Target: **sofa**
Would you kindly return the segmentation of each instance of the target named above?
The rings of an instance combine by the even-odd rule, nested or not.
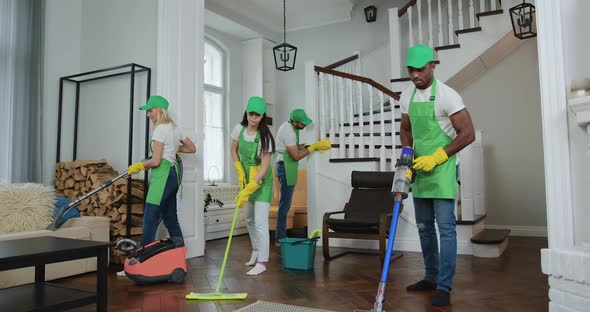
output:
[[[84,216],[70,219],[63,224],[60,228],[55,231],[45,230],[0,234],[0,240],[10,240],[43,236],[47,236],[109,242],[109,219],[106,217],[90,216]],[[46,280],[51,280],[89,272],[96,271],[96,258],[88,258],[46,265]],[[5,288],[34,282],[34,267],[25,268],[5,271],[0,271],[0,288]]]

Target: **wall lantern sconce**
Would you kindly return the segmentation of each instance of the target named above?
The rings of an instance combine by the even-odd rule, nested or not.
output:
[[[368,23],[375,22],[377,17],[377,8],[374,6],[372,5],[365,8],[364,9],[365,16]]]
[[[524,2],[509,9],[512,24],[514,35],[518,38],[522,40],[528,38],[537,36],[536,29],[535,7],[533,4],[527,3],[523,0]]]
[[[283,0],[284,30],[284,39],[283,43],[276,46],[273,49],[275,64],[277,70],[286,71],[294,70],[297,51],[297,48],[290,44],[286,43],[286,15],[285,0]]]

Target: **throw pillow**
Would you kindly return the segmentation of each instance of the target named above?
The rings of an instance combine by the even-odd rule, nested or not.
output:
[[[24,232],[42,230],[46,229],[53,220],[54,208],[56,198],[54,188],[39,184],[29,183],[21,184],[0,184],[0,233],[7,233]]]

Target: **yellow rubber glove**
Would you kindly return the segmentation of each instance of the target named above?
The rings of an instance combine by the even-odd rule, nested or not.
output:
[[[311,153],[316,150],[321,152],[322,153],[330,149],[332,144],[330,139],[324,139],[326,140],[321,140],[316,142],[312,144],[308,147],[308,151]]]
[[[246,176],[242,163],[239,161],[235,161],[234,164],[236,171],[238,175],[238,184],[241,190],[242,189],[246,186]]]
[[[138,162],[133,164],[128,167],[128,174],[131,175],[136,174],[143,170],[147,170],[146,169],[144,166],[143,162]]]
[[[417,170],[422,170],[428,172],[438,165],[442,164],[448,160],[448,156],[442,147],[439,147],[432,155],[417,157],[419,158],[414,159],[414,163],[413,168]]]
[[[260,188],[260,185],[253,180],[251,180],[246,186],[246,187],[239,192],[235,199],[238,208],[242,208],[248,201],[250,196]]]
[[[249,182],[252,182],[260,170],[261,169],[261,165],[257,165],[259,166],[250,166],[249,169]]]

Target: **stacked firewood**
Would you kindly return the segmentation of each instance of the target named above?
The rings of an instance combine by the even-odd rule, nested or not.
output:
[[[128,204],[128,179],[122,178],[90,197],[83,200],[77,208],[83,216],[107,216],[110,220],[110,233],[111,241],[116,241],[122,236],[127,235],[127,210],[131,210],[130,220],[132,238],[137,238],[141,236],[144,208],[144,180],[132,179],[131,195],[131,203]],[[98,188],[111,179],[119,175],[105,160],[78,160],[70,162],[61,162],[56,164],[56,176],[54,182],[56,190],[59,194],[73,201]],[[120,262],[120,252],[113,250],[111,254],[111,261]]]

